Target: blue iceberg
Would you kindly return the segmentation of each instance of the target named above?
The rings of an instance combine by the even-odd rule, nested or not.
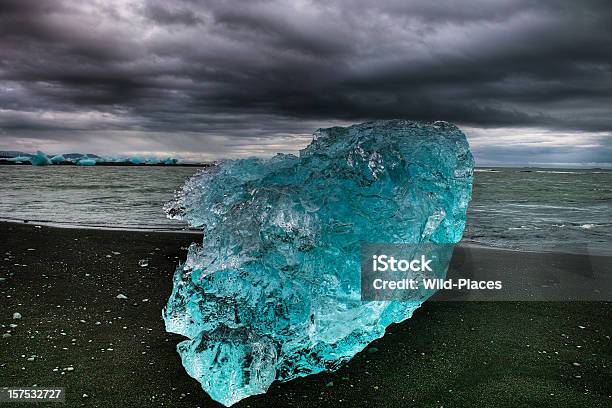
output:
[[[41,151],[37,151],[35,155],[33,155],[30,159],[31,164],[34,166],[45,166],[51,164],[51,162],[48,157],[45,153]]]
[[[19,163],[27,162],[31,160],[31,156],[16,156],[18,157],[9,158],[8,161]]]
[[[328,370],[335,370],[375,339],[383,336],[388,325],[408,319],[424,300],[362,302],[360,296],[360,246],[365,243],[457,243],[462,236],[472,189],[473,159],[465,135],[455,126],[446,122],[424,123],[400,120],[390,120],[317,130],[311,144],[297,155],[280,154],[268,160],[255,158],[223,162],[205,170],[190,179],[165,208],[169,217],[187,221],[191,226],[203,229],[204,239],[201,245],[191,244],[186,261],[175,272],[172,293],[163,314],[167,330],[188,337],[176,347],[187,373],[198,380],[211,397],[227,406],[251,395],[265,393],[274,380],[284,381]]]
[[[54,156],[50,159],[51,163],[55,164],[59,164],[64,162],[65,161],[66,161],[65,157],[62,155],[57,155],[55,156]]]
[[[108,156],[102,158],[102,161],[108,163],[127,163],[128,161],[128,159],[124,157],[118,156]]]
[[[77,165],[80,166],[95,166],[96,164],[97,163],[95,159],[90,158],[86,156],[84,156],[78,160]]]
[[[131,157],[130,156],[127,160],[131,163],[135,165],[145,164],[145,159],[141,157],[135,156]]]

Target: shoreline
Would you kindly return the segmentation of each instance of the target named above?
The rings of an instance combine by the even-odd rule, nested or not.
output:
[[[185,373],[174,347],[183,338],[165,331],[161,311],[170,295],[174,270],[194,238],[193,234],[39,227],[32,224],[0,223],[0,297],[2,301],[0,351],[0,377],[4,386],[45,386],[66,387],[66,406],[125,407],[154,406],[189,407],[221,407],[202,391],[198,383]],[[246,398],[234,407],[296,406],[303,407],[371,406],[376,407],[439,406],[467,407],[476,406],[604,407],[609,405],[611,392],[607,379],[612,376],[611,302],[467,302],[427,301],[406,321],[389,327],[385,336],[377,340],[336,372],[319,374],[284,383],[274,382],[267,394]],[[477,248],[469,253],[477,263],[468,263],[474,271],[483,265],[497,265],[501,271],[551,269],[553,264],[534,264],[526,254]],[[147,267],[138,266],[141,259],[147,259]],[[14,312],[21,313],[21,319],[12,319]],[[120,293],[128,299],[117,299]]]
[[[213,166],[215,163],[182,163],[178,164],[150,163],[142,163],[138,164],[119,162],[96,162],[95,165],[85,166],[77,164],[77,162],[65,161],[65,162],[49,164],[42,166],[36,166],[34,167],[57,166],[93,167],[144,167],[192,167],[205,168]],[[16,162],[7,160],[0,158],[0,165],[13,166],[32,166],[31,161]]]
[[[28,220],[21,220],[9,219],[0,217],[0,224],[30,225],[30,226],[62,229],[83,230],[90,230],[111,231],[122,232],[120,231],[131,232],[170,233],[194,235],[201,235],[203,231],[194,229],[167,229],[151,227],[152,228],[139,228],[104,226],[93,226],[54,222],[50,221]]]
[[[168,229],[152,227],[120,227],[76,224],[70,223],[63,223],[50,221],[32,220],[20,220],[0,217],[0,225],[6,223],[6,224],[25,225],[39,226],[48,228],[69,229],[78,230],[80,229],[87,230],[113,231],[162,233],[202,235],[202,230],[186,227],[183,229]],[[501,251],[530,254],[559,254],[584,256],[607,257],[612,257],[612,252],[608,253],[571,251],[551,250],[528,250],[516,248],[497,247],[475,242],[462,241],[454,245],[459,248],[478,249]]]

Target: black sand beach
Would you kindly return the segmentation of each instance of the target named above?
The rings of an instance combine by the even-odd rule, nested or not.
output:
[[[24,224],[0,223],[0,285],[2,337],[0,341],[0,386],[48,386],[67,387],[66,406],[117,407],[165,406],[170,407],[219,407],[182,368],[175,347],[182,338],[165,332],[160,313],[171,291],[172,273],[190,243],[201,238],[192,234],[62,229]],[[387,334],[335,373],[326,373],[272,386],[268,393],[241,401],[236,407],[290,406],[295,407],[408,407],[609,407],[612,402],[612,348],[610,344],[612,304],[599,302],[426,302],[409,321],[390,327]],[[510,268],[520,264],[522,268],[543,268],[543,262],[529,262],[525,253],[473,248],[470,253],[480,267]],[[13,319],[13,313],[21,313],[21,319]],[[147,267],[138,263],[147,258]],[[117,299],[120,293],[128,299]]]

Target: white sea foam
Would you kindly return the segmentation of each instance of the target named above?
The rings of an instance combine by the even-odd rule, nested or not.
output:
[[[540,173],[557,174],[574,174],[578,175],[585,174],[587,173],[576,171],[557,171],[541,170],[537,170],[536,173]]]

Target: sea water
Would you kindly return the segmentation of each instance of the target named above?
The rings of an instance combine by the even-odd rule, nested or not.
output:
[[[612,254],[612,170],[590,169],[484,168],[475,171],[473,198],[468,211],[468,219],[462,242],[495,247],[532,251],[556,251],[597,254]],[[0,219],[20,222],[47,223],[63,226],[157,230],[184,230],[187,226],[176,220],[167,220],[162,206],[173,197],[174,191],[199,169],[191,167],[152,167],[0,166]]]
[[[80,166],[48,166],[44,167],[24,166],[6,166],[0,166],[0,219],[22,222],[26,220],[32,223],[50,223],[60,226],[71,226],[101,228],[170,230],[182,230],[187,224],[167,219],[163,207],[164,203],[171,199],[175,190],[183,184],[185,180],[197,172],[198,168],[188,167],[125,167],[115,166],[94,167]]]

